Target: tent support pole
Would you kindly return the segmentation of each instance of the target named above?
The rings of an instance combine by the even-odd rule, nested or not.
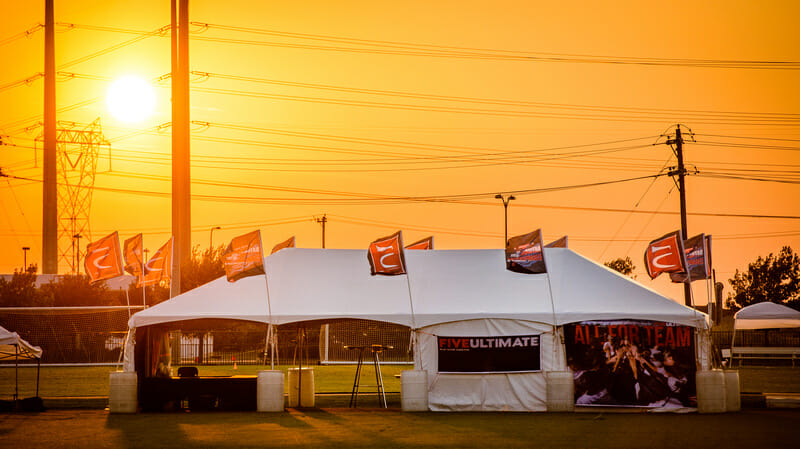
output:
[[[19,346],[17,343],[15,346],[15,391],[14,398],[15,402],[17,402],[19,398],[18,397],[18,372],[19,350]]]
[[[266,297],[268,309],[268,331],[267,333],[268,345],[270,345],[270,352],[271,356],[270,369],[274,371],[274,355],[275,347],[274,342],[272,338],[272,323],[271,304],[269,290],[269,284],[266,273],[266,270],[264,270],[264,277],[266,293]],[[259,232],[259,247],[261,247],[260,234]]]
[[[557,365],[560,370],[561,365],[559,362],[559,356],[562,352],[558,350],[561,346],[561,340],[559,335],[557,322],[554,303],[554,299],[551,285],[549,271],[546,276],[548,287],[548,291],[550,296],[551,308],[553,319],[552,329],[553,341],[553,365],[556,366]],[[566,356],[564,356],[564,362],[566,365]]]
[[[412,297],[411,290],[410,281],[410,277],[408,273],[406,273],[407,286],[409,295],[409,301],[411,314],[412,326],[411,332],[412,340],[416,354],[415,359],[415,368],[416,366],[416,361],[419,360],[421,365],[421,355],[419,352],[419,347],[416,337],[416,329],[415,316]]]
[[[36,397],[39,397],[39,386],[41,358],[38,358],[37,361],[37,371],[36,390]]]

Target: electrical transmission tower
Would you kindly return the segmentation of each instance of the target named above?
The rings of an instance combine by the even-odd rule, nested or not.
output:
[[[79,273],[80,262],[85,256],[85,245],[92,240],[89,219],[92,195],[100,150],[103,146],[110,149],[110,144],[103,135],[99,118],[87,126],[61,121],[57,122],[57,161],[58,259],[59,264],[66,263],[72,273]],[[84,238],[84,245],[80,243]]]

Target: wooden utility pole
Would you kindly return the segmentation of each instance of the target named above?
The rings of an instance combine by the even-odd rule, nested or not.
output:
[[[674,151],[676,155],[678,163],[677,170],[669,172],[670,177],[677,175],[680,201],[680,206],[681,226],[682,236],[685,241],[688,237],[686,206],[685,176],[686,172],[684,164],[683,153],[683,139],[679,123],[676,128],[675,138],[666,140],[668,145],[675,145]],[[684,287],[685,305],[689,307],[693,307],[691,295],[691,287],[689,282],[685,282]]]
[[[171,57],[172,109],[172,233],[174,237],[174,244],[170,290],[170,298],[180,294],[181,262],[191,257],[190,147],[189,74],[189,25],[188,0],[171,0]]]
[[[54,0],[45,0],[45,35],[44,88],[44,120],[43,153],[43,199],[42,222],[42,274],[58,274],[58,247],[57,190],[57,137],[56,124],[55,49],[54,26]]]
[[[324,213],[323,216],[320,220],[320,218],[316,218],[315,220],[316,222],[321,224],[322,226],[322,246],[323,250],[326,246],[325,245],[325,231],[327,220],[326,216]]]

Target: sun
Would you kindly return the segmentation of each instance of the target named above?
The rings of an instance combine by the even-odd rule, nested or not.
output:
[[[109,110],[114,117],[122,122],[131,123],[135,123],[140,122],[152,115],[155,105],[155,94],[152,87],[144,80],[135,76],[125,76],[112,82],[107,92],[106,102]]]

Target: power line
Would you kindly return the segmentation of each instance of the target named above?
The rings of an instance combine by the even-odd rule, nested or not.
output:
[[[674,109],[627,107],[614,107],[559,103],[552,103],[472,97],[441,95],[391,90],[369,89],[314,83],[308,83],[224,74],[195,71],[191,73],[204,78],[214,78],[263,84],[330,91],[428,100],[466,103],[487,104],[533,108],[560,109],[596,112],[642,114],[678,115],[685,119],[689,116],[713,116],[720,118],[732,118],[736,119],[755,118],[786,119],[800,119],[800,114],[786,113],[756,113],[721,111]]]
[[[239,27],[198,22],[192,22],[192,25],[200,27],[201,31],[213,29],[286,38],[316,41],[349,45],[345,46],[315,45],[268,41],[263,41],[197,36],[198,30],[192,40],[231,44],[342,52],[408,56],[439,57],[457,59],[476,59],[513,61],[579,63],[625,65],[666,66],[720,68],[736,68],[793,70],[800,69],[800,61],[764,60],[736,60],[640,57],[534,52],[439,45],[353,38],[336,36],[286,32],[257,28]],[[114,27],[106,27],[69,23],[59,23],[58,25],[74,29],[144,35],[152,33],[143,31]]]
[[[8,37],[0,39],[0,46],[6,45],[19,39],[26,38],[30,37],[44,27],[43,23],[38,23],[30,28],[22,32],[17,33]]]

